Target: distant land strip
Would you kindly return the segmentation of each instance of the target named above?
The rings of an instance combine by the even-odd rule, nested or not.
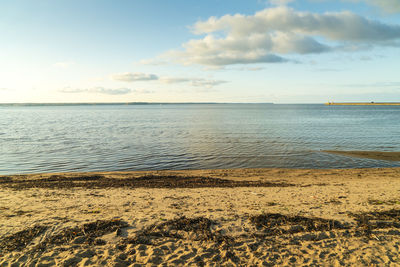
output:
[[[396,161],[400,161],[400,152],[392,152],[372,151],[346,151],[328,150],[324,150],[321,152],[324,152],[342,155],[347,156],[363,158],[366,158],[379,160]]]
[[[202,104],[266,104],[271,105],[274,103],[226,103],[220,102],[222,103],[216,102],[95,102],[91,103],[0,103],[0,106],[82,106],[105,105],[181,105]]]
[[[340,103],[332,102],[327,102],[326,105],[358,105],[362,106],[367,105],[373,105],[377,106],[386,105],[400,105],[400,102],[344,102]]]

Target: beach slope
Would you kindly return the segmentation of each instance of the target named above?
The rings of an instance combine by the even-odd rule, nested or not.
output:
[[[101,265],[138,266],[147,264],[233,266],[264,265],[268,266],[281,265],[379,265],[400,264],[399,252],[400,242],[400,168],[382,169],[306,170],[280,169],[251,169],[96,173],[72,173],[0,176],[0,265],[21,265],[97,266]]]

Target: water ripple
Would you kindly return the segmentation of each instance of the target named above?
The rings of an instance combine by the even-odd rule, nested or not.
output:
[[[181,105],[113,106],[74,106],[2,107],[0,123],[0,174],[75,171],[108,171],[176,169],[227,168],[254,168],[273,167],[296,168],[336,168],[399,167],[400,163],[366,159],[360,159],[318,152],[322,150],[367,150],[400,151],[400,107],[393,106],[379,107],[332,107],[321,105],[235,105],[222,104],[220,105]]]

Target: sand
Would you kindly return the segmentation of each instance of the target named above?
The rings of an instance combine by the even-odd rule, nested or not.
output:
[[[170,266],[183,265],[206,266],[257,266],[299,265],[348,266],[375,265],[400,266],[400,168],[382,169],[319,170],[257,169],[176,171],[54,174],[44,174],[0,177],[0,266],[146,266],[161,265]]]

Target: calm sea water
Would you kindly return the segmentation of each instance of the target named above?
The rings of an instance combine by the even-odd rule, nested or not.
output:
[[[400,166],[400,162],[393,162],[354,158],[324,153],[319,150],[363,150],[400,151],[400,106],[345,106],[299,105],[242,104],[169,104],[167,105],[120,105],[66,106],[20,106],[16,107],[0,106],[0,174],[76,171],[112,171],[178,169],[277,167],[292,168],[351,168]]]

